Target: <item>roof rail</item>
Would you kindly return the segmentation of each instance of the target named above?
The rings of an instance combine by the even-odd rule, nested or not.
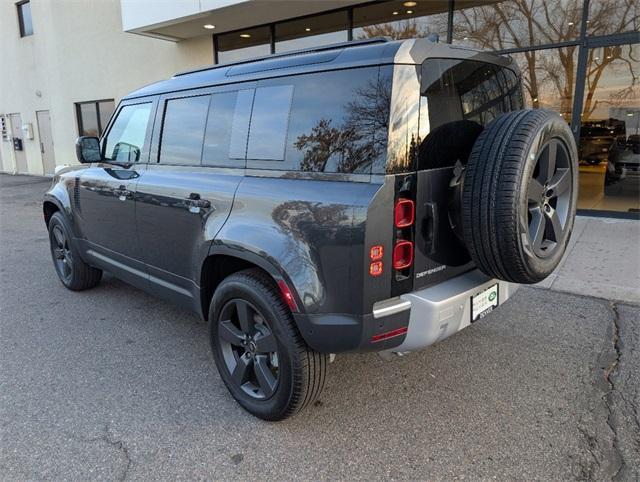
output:
[[[373,38],[336,43],[315,47],[272,54],[238,61],[219,64],[192,70],[177,72],[173,77],[222,68],[249,63],[303,54],[337,49],[342,48],[347,48],[361,46],[371,44],[388,42],[388,39],[381,37],[375,37]]]

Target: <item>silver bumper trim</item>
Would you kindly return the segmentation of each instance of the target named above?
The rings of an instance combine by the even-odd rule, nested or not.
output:
[[[402,312],[411,308],[411,300],[404,300],[398,297],[399,298],[394,298],[375,303],[373,307],[373,315],[374,319],[383,317]]]

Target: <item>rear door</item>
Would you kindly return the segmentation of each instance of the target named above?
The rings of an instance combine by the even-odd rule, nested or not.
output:
[[[421,140],[416,158],[417,180],[414,279],[414,289],[439,282],[457,275],[471,268],[471,262],[462,239],[461,211],[460,199],[465,165],[475,140],[485,125],[503,113],[523,108],[521,93],[517,75],[514,71],[498,65],[465,59],[427,59],[421,67],[420,126]]]
[[[153,140],[152,157],[148,170],[138,183],[136,196],[137,204],[136,220],[139,238],[153,289],[178,303],[191,308],[199,308],[198,292],[201,263],[207,255],[210,244],[226,220],[231,208],[235,192],[244,174],[247,133],[253,97],[253,89],[244,85],[242,89],[202,90],[196,92],[166,95],[160,99]]]

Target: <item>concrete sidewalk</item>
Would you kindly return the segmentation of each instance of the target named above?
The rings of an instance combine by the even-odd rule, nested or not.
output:
[[[640,222],[635,220],[577,216],[570,244],[563,260],[554,273],[537,286],[544,288],[617,301],[640,303]]]

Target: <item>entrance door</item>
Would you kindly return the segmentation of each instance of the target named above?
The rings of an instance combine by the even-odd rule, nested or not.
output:
[[[44,174],[53,175],[56,166],[53,145],[53,141],[51,129],[51,124],[49,110],[35,112],[36,113],[41,154],[42,154],[43,166]]]
[[[12,140],[19,139],[22,143],[21,150],[16,150],[13,146],[14,150],[16,163],[16,169],[18,173],[28,173],[28,168],[23,136],[21,128],[22,125],[21,114],[9,114]]]

